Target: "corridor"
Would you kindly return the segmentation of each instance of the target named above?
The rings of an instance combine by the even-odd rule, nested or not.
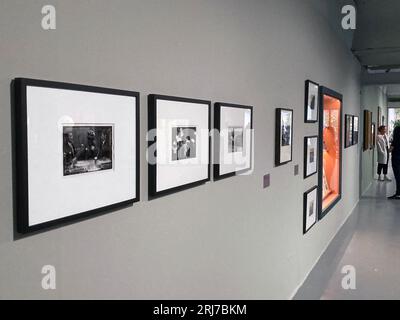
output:
[[[294,298],[298,300],[309,299],[336,300],[400,299],[400,202],[395,200],[389,201],[385,197],[392,195],[395,187],[394,182],[389,183],[374,181],[371,186],[361,199],[354,212],[334,239]],[[347,275],[341,273],[344,266],[354,266],[356,273],[356,290],[346,290],[342,288],[342,279]]]

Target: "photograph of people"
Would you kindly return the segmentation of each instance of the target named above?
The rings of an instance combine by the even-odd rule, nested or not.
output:
[[[175,161],[189,159],[196,157],[196,127],[176,127],[172,129],[173,133],[172,134],[172,160]]]

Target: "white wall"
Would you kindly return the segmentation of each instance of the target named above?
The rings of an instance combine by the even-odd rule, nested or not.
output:
[[[359,114],[360,100],[360,67],[341,40],[315,8],[318,2],[305,0],[146,0],[48,1],[0,0],[0,162],[0,298],[43,298],[218,299],[247,299],[290,298],[301,283],[358,201],[359,195],[359,146],[345,149],[343,163],[343,199],[330,214],[306,235],[302,235],[303,215],[303,193],[317,183],[316,176],[304,181],[302,176],[293,176],[293,165],[298,163],[303,170],[303,137],[317,133],[317,125],[307,125],[303,123],[304,80],[311,79],[344,94],[344,113]],[[210,184],[153,201],[147,202],[147,167],[145,163],[145,140],[141,143],[141,173],[142,201],[130,208],[15,241],[13,231],[10,82],[16,76],[29,77],[140,91],[142,95],[141,114],[142,138],[145,134],[147,119],[147,94],[159,93],[251,105],[255,105],[255,168],[252,175],[234,178]],[[277,107],[289,107],[295,109],[294,128],[294,162],[274,169],[274,112]],[[40,26],[41,6],[50,3],[57,5],[57,31],[43,31]],[[57,291],[41,290],[41,267],[48,263],[57,267]],[[272,184],[270,189],[262,190],[262,176],[271,172]]]

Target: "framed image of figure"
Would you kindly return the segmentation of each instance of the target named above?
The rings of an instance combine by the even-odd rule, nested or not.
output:
[[[303,221],[303,234],[305,234],[317,223],[318,205],[318,187],[316,186],[304,193],[304,197],[303,204],[304,202],[303,213],[304,218]]]
[[[352,145],[357,145],[359,141],[359,118],[358,116],[354,116],[353,119],[353,138]]]
[[[345,115],[345,148],[348,148],[352,146],[353,144],[353,138],[354,130],[353,125],[354,127],[353,116],[351,115]]]
[[[305,137],[304,140],[304,178],[306,179],[317,173],[318,167],[318,163],[317,165],[318,159],[318,136],[311,136],[309,137]]]
[[[293,109],[286,109],[280,108],[276,110],[276,126],[275,157],[275,162],[276,166],[280,166],[288,163],[292,161],[293,141]]]
[[[307,80],[305,84],[305,123],[314,123],[318,122],[319,96],[319,85],[316,83],[309,80]]]
[[[210,124],[211,101],[209,101],[152,94],[148,98],[148,122],[149,138],[148,145],[149,199],[155,198],[201,185],[210,180]]]
[[[234,104],[222,103],[216,103],[214,107],[214,127],[215,131],[214,140],[214,179],[217,180],[241,174],[252,169],[252,155],[253,149],[252,145],[253,113],[253,107]]]
[[[12,84],[15,95],[14,112],[15,110],[14,124],[15,135],[17,210],[17,231],[22,234],[33,232],[120,208],[131,204],[139,200],[139,93],[135,92],[47,81],[18,78]]]

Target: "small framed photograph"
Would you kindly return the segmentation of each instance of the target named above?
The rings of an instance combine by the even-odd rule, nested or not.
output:
[[[210,180],[210,124],[211,101],[159,95],[149,95],[148,100],[148,147],[149,198],[152,199],[201,185]]]
[[[358,116],[354,116],[353,119],[353,138],[352,145],[357,145],[359,141],[359,118]]]
[[[308,137],[305,137],[304,140],[304,178],[306,179],[317,173],[318,167],[317,163],[318,161],[318,136],[312,136]]]
[[[376,145],[376,138],[377,132],[376,127],[376,123],[372,123],[371,128],[371,149],[374,149]]]
[[[16,161],[17,204],[17,232],[24,234],[63,224],[130,205],[139,200],[139,93],[134,92],[47,81],[20,78],[13,81],[15,96],[15,116],[14,121]]]
[[[348,148],[352,146],[353,144],[354,126],[354,120],[352,115],[345,115],[345,148]]]
[[[305,234],[317,223],[318,201],[318,187],[316,186],[304,193],[304,207],[303,211],[304,211],[303,233],[304,234]]]
[[[363,146],[363,151],[366,151],[372,149],[372,112],[368,111],[369,110],[364,110],[364,134],[363,139],[364,137]]]
[[[288,163],[292,161],[293,141],[293,109],[286,109],[280,108],[276,110],[276,125],[275,158],[275,162],[276,166],[280,166]]]
[[[251,170],[252,166],[252,154],[253,150],[252,146],[253,112],[253,107],[233,104],[221,103],[216,103],[214,107],[214,152],[214,179],[217,180],[237,175]]]
[[[309,80],[307,80],[305,84],[305,123],[314,123],[318,122],[319,99],[319,85],[316,83]]]

